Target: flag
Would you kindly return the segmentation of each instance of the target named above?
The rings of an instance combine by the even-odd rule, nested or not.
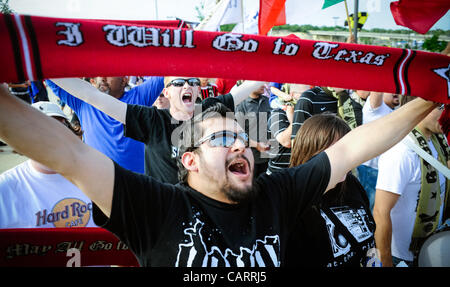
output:
[[[425,1],[421,0],[400,0],[395,2],[390,3],[391,12],[397,25],[404,26],[422,34],[427,33],[432,26],[442,17],[445,15],[450,8],[450,0],[429,0]]]
[[[358,22],[357,27],[360,31],[367,20],[368,14],[367,12],[359,12],[358,15]],[[354,18],[353,14],[351,14],[349,15],[350,21],[350,28],[353,29],[354,27]],[[348,20],[345,20],[344,26],[348,26],[349,25]]]
[[[220,25],[231,24],[242,22],[242,5],[241,0],[230,0],[228,3],[227,8],[224,14],[220,23]]]
[[[233,33],[254,34],[258,34],[258,19],[259,13],[256,9],[246,13],[244,22],[239,23],[234,27],[232,31]]]
[[[242,7],[241,0],[222,0],[216,4],[212,11],[196,28],[196,30],[211,31],[218,31],[221,25],[237,23],[242,22]]]
[[[267,34],[273,26],[276,26],[288,24],[294,24],[317,11],[319,11],[321,7],[321,1],[292,0],[259,0],[259,12],[258,27],[260,35],[267,35]]]
[[[325,0],[323,5],[322,8],[323,9],[327,8],[334,5],[344,1],[347,1],[345,0]]]

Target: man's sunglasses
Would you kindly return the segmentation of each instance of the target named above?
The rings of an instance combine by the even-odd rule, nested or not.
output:
[[[200,80],[197,78],[192,78],[186,79],[182,78],[178,78],[169,82],[166,86],[167,87],[171,86],[178,87],[182,87],[184,86],[186,82],[191,86],[200,86]]]
[[[230,131],[221,131],[214,133],[203,138],[199,140],[198,145],[200,145],[208,140],[211,147],[228,147],[226,148],[233,146],[237,139],[241,140],[247,148],[249,145],[249,139],[247,134],[243,132],[242,132],[238,134]]]

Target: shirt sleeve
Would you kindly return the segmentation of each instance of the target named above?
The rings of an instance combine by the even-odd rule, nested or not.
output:
[[[294,113],[291,139],[294,139],[298,131],[303,124],[305,120],[306,120],[312,116],[313,106],[313,105],[309,97],[304,93],[299,99],[296,104],[294,109]]]
[[[220,78],[217,78],[215,83],[218,89],[218,93],[220,94],[224,94],[225,87],[224,86],[224,80]]]
[[[278,134],[282,132],[288,128],[290,124],[286,114],[282,109],[274,109],[276,110],[272,110],[268,121],[268,128],[275,139],[278,135]]]
[[[415,166],[416,160],[414,157],[418,156],[414,152],[407,149],[403,142],[400,142],[389,150],[384,153],[379,157],[378,164],[378,174],[376,188],[400,195],[402,194],[406,187],[414,177],[413,176],[417,167]],[[409,140],[405,138],[404,140]]]
[[[159,117],[157,116],[158,111],[156,107],[150,107],[139,105],[131,105],[127,105],[126,118],[126,123],[124,126],[124,135],[133,139],[144,143],[148,143],[151,138],[161,130],[161,125],[164,124],[158,121]]]
[[[171,210],[174,199],[179,191],[175,190],[174,186],[161,183],[148,176],[132,172],[121,167],[116,163],[114,163],[115,168],[114,187],[111,213],[108,219],[94,203],[93,216],[96,224],[112,232],[128,245],[138,257],[142,252],[146,252],[156,242],[160,232],[159,232]]]
[[[286,222],[290,227],[294,226],[296,219],[304,213],[311,205],[316,204],[320,201],[329,183],[331,172],[331,167],[328,157],[325,152],[321,152],[305,163],[296,167],[282,169],[269,175],[263,174],[258,179],[262,184],[266,186],[266,190],[278,192],[280,194],[275,196],[275,201],[279,195],[281,211],[285,218]]]
[[[65,103],[78,115],[81,108],[81,107],[84,102],[70,94],[50,80],[46,80],[46,84],[50,87],[53,92],[61,101]]]
[[[280,90],[281,90],[282,85],[281,83],[271,82],[269,84],[269,91],[270,89],[270,87],[274,87]],[[270,102],[271,102],[275,99],[278,98],[276,95],[271,92],[270,91],[269,101]]]
[[[136,94],[139,98],[139,104],[147,106],[152,106],[156,99],[158,98],[162,91],[164,87],[164,77],[159,77],[153,76],[142,83],[142,84],[137,86],[132,89]]]

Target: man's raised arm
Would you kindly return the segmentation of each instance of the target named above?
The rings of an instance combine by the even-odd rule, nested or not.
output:
[[[77,78],[59,78],[50,80],[70,94],[77,98],[82,100],[87,103],[93,106],[123,124],[125,124],[126,116],[127,104],[119,100],[100,91],[87,82],[81,79]]]
[[[6,85],[0,83],[0,139],[10,145],[13,149],[30,158],[41,163],[59,173],[77,186],[102,210],[105,215],[109,216],[111,208],[114,179],[114,166],[112,161],[103,154],[85,144],[67,128],[59,122],[45,115],[24,102],[14,97],[10,94]]]
[[[395,111],[375,121],[360,126],[353,130],[336,143],[325,150],[330,161],[331,167],[331,175],[327,190],[332,188],[345,177],[345,176],[351,169],[355,168],[364,162],[377,156],[383,153],[399,142],[424,118],[439,104],[428,101],[426,101],[421,98],[417,98]]]
[[[254,91],[260,87],[262,85],[266,84],[267,82],[256,81],[252,81],[246,80],[240,85],[239,86],[235,85],[230,91],[231,95],[233,96],[234,104],[235,108],[244,100]]]

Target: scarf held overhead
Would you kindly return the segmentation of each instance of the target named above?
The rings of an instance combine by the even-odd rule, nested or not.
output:
[[[15,82],[48,78],[138,75],[176,75],[200,77],[242,79],[304,84],[384,92],[416,96],[437,102],[450,103],[449,89],[450,57],[440,54],[404,49],[355,44],[320,41],[303,40],[294,36],[280,37],[199,31],[171,26],[158,22],[72,19],[0,14],[0,62],[4,68],[0,70],[0,82]]]

